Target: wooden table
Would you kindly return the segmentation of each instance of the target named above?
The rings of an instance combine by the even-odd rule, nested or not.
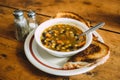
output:
[[[120,62],[119,64],[120,58],[120,9],[120,0],[99,0],[101,1],[95,0],[0,0],[0,80],[120,80]],[[25,55],[23,48],[24,43],[16,40],[15,38],[14,31],[14,18],[12,14],[15,9],[20,9],[24,11],[26,17],[26,11],[30,9],[36,11],[37,15],[37,20],[39,24],[44,21],[49,19],[57,13],[57,12],[62,11],[71,11],[76,13],[80,15],[86,19],[87,20],[91,22],[91,26],[101,21],[106,23],[106,25],[101,29],[96,31],[102,36],[102,37],[107,45],[110,47],[110,53],[111,51],[110,57],[106,63],[97,67],[93,70],[84,74],[66,77],[58,76],[51,75],[41,71],[34,67],[28,60]]]

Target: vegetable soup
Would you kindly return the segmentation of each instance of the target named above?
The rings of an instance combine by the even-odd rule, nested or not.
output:
[[[56,25],[50,26],[50,27],[43,31],[41,38],[41,41],[44,46],[50,49],[58,51],[67,52],[76,50],[80,48],[84,45],[86,41],[86,37],[84,36],[80,36],[79,38],[79,34],[83,33],[81,32],[83,31],[78,28],[74,26],[66,24],[58,24]]]

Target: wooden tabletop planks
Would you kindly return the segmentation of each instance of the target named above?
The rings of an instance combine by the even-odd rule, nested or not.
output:
[[[119,65],[120,57],[119,59],[120,53],[120,10],[119,3],[120,5],[120,0],[100,0],[102,1],[93,0],[46,0],[0,0],[0,80],[27,80],[25,79],[32,80],[65,80],[65,78],[71,80],[119,80],[120,78],[120,63]],[[106,44],[110,47],[110,51],[111,51],[110,57],[106,63],[100,66],[99,66],[93,70],[84,74],[67,77],[56,76],[48,74],[36,68],[29,62],[24,53],[24,42],[17,41],[15,38],[14,27],[15,29],[14,22],[14,17],[12,14],[15,9],[20,9],[24,11],[26,18],[27,11],[30,9],[35,10],[37,14],[37,20],[39,24],[46,20],[51,19],[51,17],[55,15],[57,12],[62,11],[69,11],[74,12],[80,15],[89,21],[90,21],[92,26],[99,22],[105,22],[106,24],[103,28],[102,30],[97,30],[98,32],[103,38]]]

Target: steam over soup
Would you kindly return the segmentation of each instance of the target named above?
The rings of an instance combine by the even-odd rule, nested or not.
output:
[[[41,37],[41,41],[44,46],[50,49],[58,51],[67,52],[76,50],[80,48],[85,44],[86,38],[87,37],[83,36],[79,37],[79,34],[83,33],[82,32],[80,29],[74,26],[66,24],[59,24],[57,25],[51,26],[45,30],[43,32]]]

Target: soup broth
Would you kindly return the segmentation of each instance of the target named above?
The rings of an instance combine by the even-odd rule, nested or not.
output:
[[[45,30],[43,32],[41,37],[41,41],[44,46],[50,49],[58,51],[67,52],[76,50],[80,48],[85,44],[86,38],[87,37],[83,36],[79,37],[79,34],[83,33],[81,32],[83,31],[78,28],[74,26],[66,24],[57,24],[59,25],[55,25],[51,26]]]

